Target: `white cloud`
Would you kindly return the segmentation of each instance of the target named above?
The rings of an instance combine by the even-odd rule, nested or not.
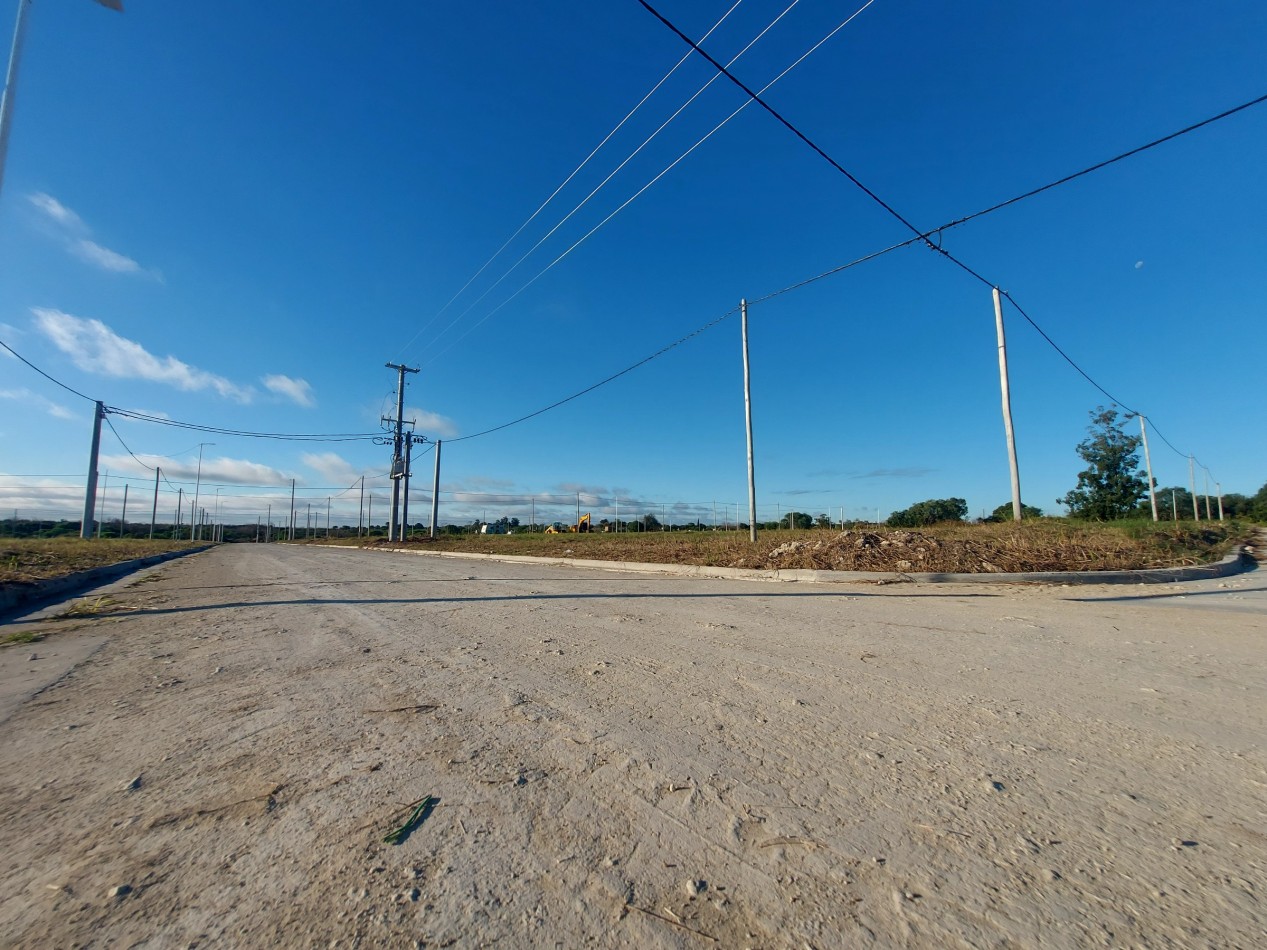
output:
[[[134,274],[145,274],[161,281],[161,275],[144,271],[140,264],[132,258],[108,248],[90,239],[91,231],[76,213],[48,194],[39,192],[27,196],[30,203],[42,213],[54,226],[70,253],[100,269],[113,273]]]
[[[304,453],[301,457],[301,462],[315,471],[330,485],[350,485],[361,477],[362,473],[335,452],[325,452],[321,453]]]
[[[286,397],[301,407],[314,407],[316,403],[310,384],[306,380],[293,378],[279,374],[264,376],[261,380],[264,386],[270,391]]]
[[[112,471],[152,476],[155,467],[161,467],[165,477],[173,481],[193,482],[200,480],[203,486],[217,483],[239,485],[288,486],[291,475],[264,464],[241,459],[203,457],[200,472],[197,460],[175,460],[159,456],[140,454],[135,459],[130,455],[103,455],[99,459],[99,465]]]
[[[141,271],[140,265],[134,260],[100,245],[93,241],[86,239],[78,239],[71,244],[72,248],[78,256],[102,269],[118,273],[136,273]]]
[[[0,390],[0,399],[9,399],[36,406],[56,418],[71,420],[78,418],[75,414],[64,406],[24,388],[9,390]]]
[[[454,421],[436,413],[414,407],[405,409],[404,418],[407,421],[413,420],[417,422],[415,431],[419,434],[443,437],[452,437],[457,435],[458,429]]]
[[[102,322],[94,319],[82,319],[57,310],[33,308],[37,328],[74,361],[80,369],[108,377],[145,380],[162,383],[186,391],[212,390],[224,397],[248,404],[254,396],[253,388],[240,386],[222,377],[189,365],[172,356],[156,357],[139,344],[116,334]]]
[[[48,194],[40,192],[28,195],[28,200],[38,209],[54,222],[69,230],[82,233],[88,230],[79,216]]]

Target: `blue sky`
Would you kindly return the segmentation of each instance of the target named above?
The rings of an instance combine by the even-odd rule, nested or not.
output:
[[[30,18],[0,209],[0,338],[57,379],[109,405],[217,427],[274,432],[375,432],[394,399],[389,361],[414,365],[405,403],[421,434],[443,440],[441,522],[497,515],[567,517],[546,502],[580,493],[596,519],[649,511],[678,518],[747,509],[739,319],[733,316],[613,383],[520,425],[462,441],[587,388],[737,307],[910,236],[902,226],[755,105],[740,112],[555,265],[548,266],[743,104],[745,96],[723,78],[711,84],[533,252],[532,248],[716,73],[689,57],[483,272],[479,270],[687,51],[635,1],[453,4],[295,2],[174,4],[129,0],[122,16],[85,0],[36,0]],[[1267,93],[1267,7],[1260,2],[1036,4],[876,0],[764,94],[772,105],[917,227],[932,228]],[[1103,387],[1153,422],[1153,467],[1161,485],[1186,484],[1191,451],[1226,491],[1255,492],[1267,479],[1260,407],[1244,394],[1263,340],[1266,104],[943,235],[943,246],[1004,289]],[[974,515],[1010,500],[990,290],[924,247],[910,247],[750,308],[758,499],[763,520],[788,509],[870,518],[927,498],[965,497]],[[203,440],[203,491],[241,520],[288,503],[290,478],[316,509],[365,474],[381,518],[390,450],[366,441],[313,444],[211,435],[113,417],[129,449],[188,489]],[[79,510],[92,406],[0,355],[0,503],[10,510]],[[1053,513],[1081,467],[1074,450],[1102,396],[1010,308],[1005,316],[1024,501]],[[762,88],[862,5],[800,0],[731,67],[750,87]],[[787,9],[789,0],[743,0],[703,44],[727,62]],[[119,484],[148,499],[153,477],[105,430],[101,466],[111,473],[106,515],[117,516]],[[660,0],[659,9],[691,36],[704,36],[734,1]],[[416,463],[411,520],[426,520],[432,455]],[[356,522],[358,491],[332,501],[335,522]]]

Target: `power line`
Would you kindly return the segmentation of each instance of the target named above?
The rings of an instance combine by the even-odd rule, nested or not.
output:
[[[753,100],[749,99],[722,120],[582,236],[546,265],[537,273],[456,339],[443,349],[433,354],[426,365],[433,363],[481,325],[509,304],[610,222],[614,218],[749,106]],[[766,91],[778,82],[868,8],[876,0],[867,0],[864,4],[847,17],[825,36],[812,46],[765,85],[761,91]]]
[[[445,441],[449,443],[464,441],[484,436],[518,424],[557,408],[605,385],[631,372],[710,329],[738,312],[738,307],[733,309],[632,365],[582,390],[543,408],[501,425],[466,436]]]
[[[986,286],[998,286],[929,238],[938,231],[922,232],[906,218],[869,188],[750,88],[645,0],[637,0],[642,6],[747,95],[794,135],[916,236],[908,243],[922,242]],[[1052,188],[1178,137],[1267,100],[1264,95],[1142,146],[968,217],[954,223],[963,223]],[[1031,326],[1081,375],[1098,390],[1124,407],[1055,343],[1049,335],[1024,311],[1010,294],[1003,292]]]
[[[333,442],[346,441],[367,441],[383,437],[381,432],[375,433],[291,433],[263,432],[226,428],[181,421],[116,407],[106,407],[107,414],[113,414],[138,421],[221,435],[291,441]]]
[[[119,442],[132,458],[140,465],[149,471],[155,471],[154,466],[147,465],[131,450],[118,433],[108,415],[103,415],[104,420]]]
[[[610,140],[690,57],[689,50],[678,61],[607,134],[577,166],[438,312],[412,336],[402,349],[402,353],[446,311],[471,285],[541,213]],[[744,0],[737,0],[709,30],[702,39],[707,38],[726,21]],[[522,257],[457,319],[466,314],[522,262]],[[589,196],[548,233],[547,238],[552,234],[586,202],[594,195],[593,191]],[[612,176],[618,171],[651,140],[650,138],[613,171]],[[663,124],[651,138],[664,128]],[[611,178],[610,174],[603,184]],[[540,240],[533,250],[541,244]]]
[[[98,401],[82,393],[52,376],[25,358],[1,339],[0,345],[16,358],[42,376],[63,389],[87,401],[94,402]]]
[[[544,235],[461,314],[435,336],[437,341],[459,322],[578,212],[622,170],[635,157],[717,80],[721,76],[715,74],[701,86],[570,211]],[[612,219],[719,129],[732,115],[631,196],[592,229],[450,344],[432,356],[429,362],[433,362],[506,306]],[[793,9],[801,0],[793,0],[785,9],[737,53],[728,61],[731,66],[742,57]]]

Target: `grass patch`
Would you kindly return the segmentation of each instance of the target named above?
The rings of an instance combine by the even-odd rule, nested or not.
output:
[[[89,540],[74,538],[53,538],[49,539],[0,539],[0,584],[31,583],[138,558],[200,546],[193,542],[159,541],[116,539]]]
[[[916,530],[891,529],[870,525],[849,528],[762,532],[753,545],[745,532],[703,531],[551,535],[533,534],[448,536],[410,539],[403,546],[425,550],[745,568],[762,570],[789,569],[978,573],[1091,570],[1142,570],[1220,561],[1235,545],[1252,537],[1253,527],[1235,522],[1183,523],[1126,522],[1099,524],[1044,518],[1015,524],[943,524]],[[373,546],[399,546],[376,539]]]
[[[35,643],[42,641],[46,635],[42,633],[28,630],[29,631],[20,631],[3,636],[0,640],[0,646],[5,646]]]

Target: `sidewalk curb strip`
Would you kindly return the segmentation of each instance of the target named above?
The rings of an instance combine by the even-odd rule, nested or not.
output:
[[[196,548],[167,552],[90,569],[59,577],[27,583],[6,584],[0,587],[0,622],[11,613],[55,598],[72,596],[83,591],[118,579],[138,570],[173,559],[208,550],[212,545],[205,545]]]
[[[998,584],[1034,583],[1068,585],[1089,584],[1161,584],[1220,578],[1241,573],[1254,565],[1239,546],[1218,563],[1143,570],[993,573],[936,573],[841,571],[802,569],[781,569],[759,570],[740,568],[645,563],[569,558],[549,558],[521,555],[426,551],[407,548],[361,546],[353,549],[448,558],[543,564],[619,572],[724,579],[827,584],[840,583],[983,583]]]

